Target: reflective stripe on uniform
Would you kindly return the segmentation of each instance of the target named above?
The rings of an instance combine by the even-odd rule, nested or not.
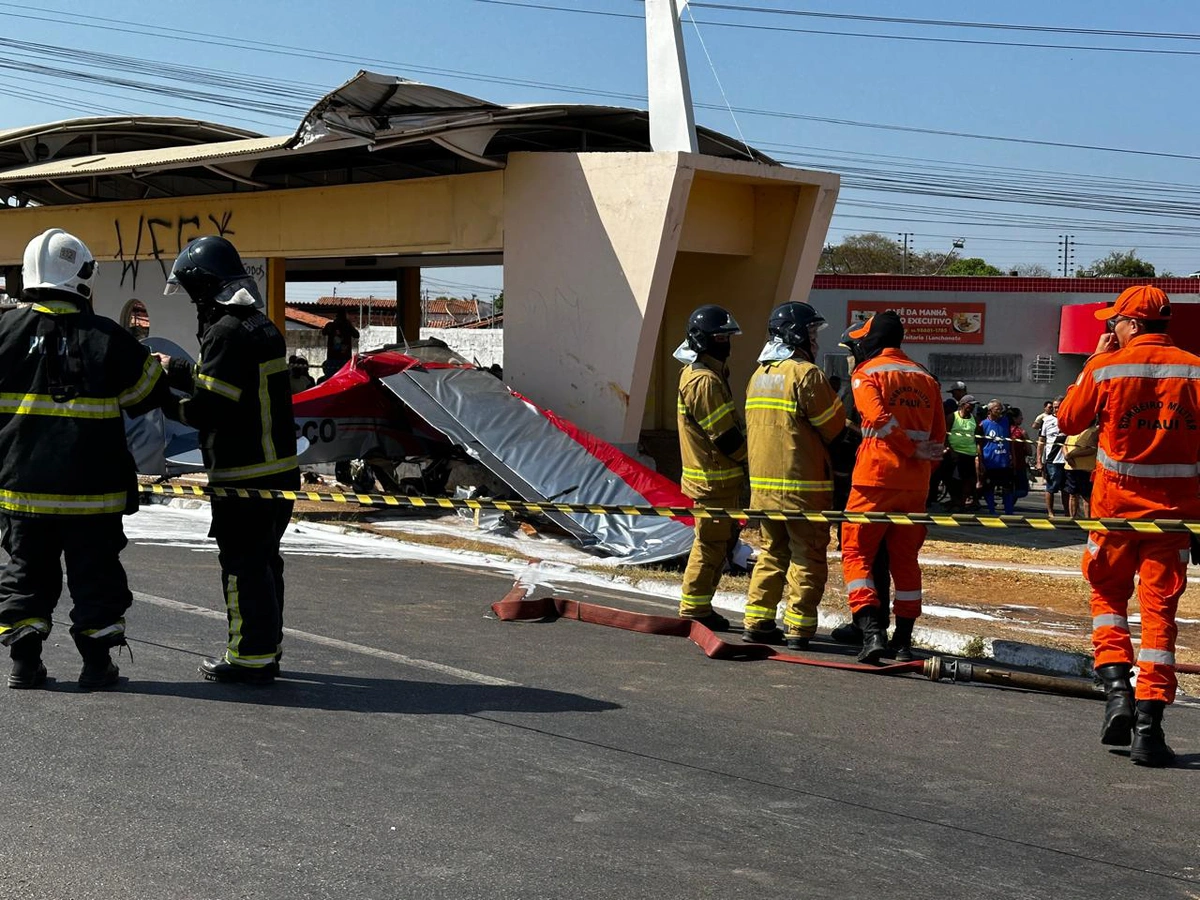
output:
[[[278,457],[273,438],[273,428],[269,390],[269,379],[271,375],[287,371],[286,360],[276,359],[259,364],[259,384],[258,399],[260,410],[261,430],[261,441],[265,461],[273,461]]]
[[[856,590],[867,589],[875,590],[875,581],[871,578],[864,578],[860,579],[854,579],[846,584],[846,589],[848,594]]]
[[[719,407],[706,417],[698,422],[701,428],[707,429],[724,416],[733,412],[735,408],[734,403],[730,402]]]
[[[900,601],[918,601],[923,599],[923,590],[909,590],[905,591],[895,590],[895,600]]]
[[[751,397],[747,399],[745,408],[747,411],[754,410],[780,410],[790,412],[796,412],[798,407],[796,402],[782,399],[783,398],[759,397]]]
[[[162,368],[154,357],[147,357],[141,375],[136,383],[118,397],[118,402],[121,407],[133,406],[145,399],[150,393],[159,379],[162,375]]]
[[[196,372],[195,381],[199,387],[236,402],[241,401],[242,389],[208,375]]]
[[[1100,549],[1100,545],[1093,538],[1089,536],[1086,545],[1087,552],[1094,557],[1097,555]]]
[[[120,418],[120,407],[116,398],[79,397],[65,402],[57,402],[51,395],[42,394],[0,393],[0,413],[23,415],[40,415],[92,419]]]
[[[815,629],[819,622],[818,617],[814,616],[793,614],[790,609],[785,609],[783,619],[786,625],[793,626],[801,630],[810,629]]]
[[[1138,657],[1138,662],[1144,662],[1163,665],[1175,666],[1175,655],[1172,651],[1146,648],[1144,647],[1139,650]]]
[[[1097,629],[1103,627],[1110,627],[1129,631],[1129,625],[1126,617],[1115,614],[1104,614],[1093,617],[1092,622],[1093,629]]]
[[[1152,379],[1179,378],[1194,380],[1200,380],[1200,367],[1183,364],[1137,363],[1099,366],[1093,370],[1094,383],[1125,377]]]
[[[881,438],[885,437],[898,427],[898,423],[894,416],[890,416],[882,427],[876,428],[869,426],[863,426],[862,431],[863,437]]]
[[[92,639],[97,639],[125,633],[125,620],[122,618],[113,624],[105,627],[94,629],[85,629],[80,632],[81,635]]]
[[[49,620],[42,618],[26,618],[11,624],[0,624],[0,635],[6,635],[12,632],[24,629],[30,629],[41,634],[49,634],[51,630],[51,624]]]
[[[877,373],[890,372],[909,372],[929,375],[928,371],[918,365],[909,363],[897,362],[892,362],[870,367],[867,373],[873,375]]]
[[[242,638],[243,617],[240,608],[240,596],[237,575],[227,575],[225,597],[229,619],[229,635],[227,655],[236,653]]]
[[[830,406],[828,409],[816,416],[808,419],[813,426],[818,427],[833,418],[839,409],[845,410],[839,401]]]
[[[750,482],[752,490],[758,490],[769,491],[773,490],[782,491],[812,492],[833,491],[833,481],[811,481],[776,478],[756,477],[751,475]]]
[[[1185,478],[1196,477],[1200,472],[1200,467],[1196,463],[1178,464],[1148,464],[1127,462],[1111,458],[1102,448],[1097,451],[1097,462],[1110,471],[1124,475],[1143,478]]]
[[[52,315],[62,315],[79,313],[81,309],[72,303],[64,301],[45,300],[43,301],[31,304],[33,310],[37,312]]]
[[[701,595],[697,595],[681,594],[681,605],[691,607],[710,606],[713,598],[713,594]]]
[[[740,479],[744,471],[742,467],[718,470],[706,470],[688,467],[684,467],[681,472],[684,478],[692,481],[706,483],[721,482]]]
[[[275,653],[264,656],[244,656],[231,651],[227,650],[226,655],[226,661],[234,665],[249,668],[263,668],[276,661]]]
[[[925,441],[929,440],[930,434],[929,430],[905,430],[905,434],[913,441]]]
[[[297,456],[295,456],[245,466],[222,469],[212,469],[209,473],[211,479],[240,480],[256,477],[283,473],[298,466]]]
[[[0,508],[12,512],[51,515],[122,513],[125,509],[129,499],[124,491],[107,494],[83,495],[64,495],[0,490]]]

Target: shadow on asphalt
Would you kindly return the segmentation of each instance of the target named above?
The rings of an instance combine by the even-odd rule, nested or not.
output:
[[[618,704],[574,694],[521,686],[497,686],[367,678],[316,673],[286,672],[273,685],[259,686],[222,684],[200,680],[173,682],[130,680],[121,684],[120,692],[218,702],[336,711],[403,714],[473,714],[487,711],[537,713],[582,712],[602,712],[621,708]]]

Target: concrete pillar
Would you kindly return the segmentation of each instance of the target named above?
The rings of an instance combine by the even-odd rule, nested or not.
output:
[[[698,152],[698,143],[680,17],[687,0],[645,0],[650,138],[652,150],[659,151]]]
[[[412,342],[418,340],[422,318],[421,299],[421,267],[404,267],[397,271],[396,292],[397,299],[396,318],[397,343]]]
[[[507,384],[610,442],[633,444],[638,438],[667,290],[678,245],[691,177],[676,153],[510,154],[505,180],[505,325],[504,370]]]
[[[286,331],[286,318],[285,314],[286,300],[286,258],[275,257],[266,259],[266,293],[265,298],[267,315],[281,332]]]

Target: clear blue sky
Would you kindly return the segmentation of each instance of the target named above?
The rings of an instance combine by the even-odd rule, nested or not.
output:
[[[1161,270],[1183,274],[1200,269],[1200,228],[1194,212],[1200,158],[1171,159],[1152,153],[1200,157],[1191,94],[1200,64],[1200,4],[1176,0],[1134,5],[1107,0],[970,4],[923,0],[886,3],[867,0],[731,0],[729,9],[693,8],[703,46],[689,21],[685,32],[699,122],[745,139],[787,163],[842,172],[846,178],[830,241],[861,231],[913,232],[914,249],[948,250],[953,237],[966,237],[966,251],[1003,268],[1035,262],[1055,271],[1058,234],[1074,233],[1076,262],[1086,263],[1114,249],[1136,249]],[[645,72],[642,6],[638,0],[508,0],[512,5],[476,0],[344,0],[338,3],[213,0],[200,4],[100,0],[87,5],[48,2],[0,3],[0,128],[110,110],[194,116],[280,134],[293,130],[300,116],[214,106],[193,98],[173,99],[110,84],[81,84],[29,68],[35,64],[98,71],[83,61],[53,59],[47,50],[2,43],[18,41],[183,64],[300,85],[312,101],[366,67],[504,102],[569,101],[643,106]],[[1145,37],[882,22],[757,12],[749,8],[1174,35]],[[732,107],[908,128],[1140,151],[1119,153],[867,127],[741,112],[732,118],[725,105],[708,54]],[[500,283],[496,269],[429,272],[431,279],[488,289]],[[929,39],[1121,48],[1104,51],[933,42]],[[251,41],[291,45],[299,55],[267,53]],[[206,43],[210,34],[248,43],[238,49]],[[353,292],[387,293],[388,285],[363,286]],[[327,288],[297,286],[297,299]],[[1056,206],[996,201],[1046,199]],[[126,72],[127,77],[167,84],[154,76]]]

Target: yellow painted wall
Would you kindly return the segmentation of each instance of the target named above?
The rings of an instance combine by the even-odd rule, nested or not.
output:
[[[794,277],[795,257],[791,248],[804,243],[810,217],[797,214],[798,209],[805,214],[812,206],[798,203],[813,187],[783,183],[774,185],[757,184],[740,186],[752,194],[752,215],[744,231],[747,254],[680,252],[675,260],[661,328],[643,427],[652,430],[676,428],[676,394],[681,364],[671,356],[686,335],[686,321],[695,308],[706,303],[718,304],[732,311],[744,334],[735,338],[730,362],[732,388],[739,407],[744,401],[744,391],[765,339],[768,314],[780,301],[781,290],[786,300]],[[698,172],[694,183],[699,187],[706,175]],[[740,198],[735,209],[744,210],[745,202]],[[701,215],[708,218],[712,213],[700,206]],[[835,324],[821,334],[827,340]],[[821,226],[818,240],[823,241],[826,230]],[[689,197],[688,220],[694,214]],[[685,219],[685,235],[689,226]]]
[[[244,257],[324,257],[423,252],[498,251],[503,247],[503,171],[358,185],[69,206],[0,209],[0,265],[19,263],[28,239],[50,227],[62,227],[82,238],[99,260],[172,260],[191,237],[221,233],[234,243]]]

